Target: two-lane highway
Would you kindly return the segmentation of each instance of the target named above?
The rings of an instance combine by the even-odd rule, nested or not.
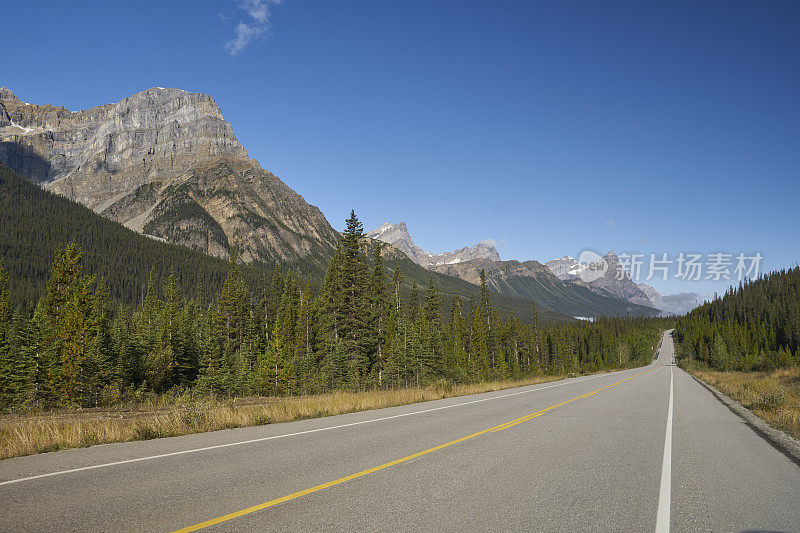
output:
[[[158,440],[102,446],[0,461],[0,531],[89,531],[206,529],[210,531],[386,530],[450,531],[459,530],[593,530],[679,531],[763,529],[800,531],[800,468],[757,435],[691,377],[673,365],[672,339],[666,333],[657,360],[645,368],[578,378],[517,389],[333,417]]]

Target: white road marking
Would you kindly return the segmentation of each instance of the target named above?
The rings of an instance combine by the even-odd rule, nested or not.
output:
[[[656,533],[669,533],[670,529],[671,485],[672,426],[673,424],[673,367],[670,365],[670,384],[669,403],[666,428],[659,499],[656,523]]]
[[[169,457],[255,443],[295,436],[338,429],[416,415],[499,399],[538,391],[611,375],[609,373],[577,379],[573,379],[568,381],[516,392],[454,404],[367,420],[291,433],[258,438],[167,453],[99,464],[19,478],[0,482],[0,486],[45,478],[59,475],[79,472],[120,465]]]

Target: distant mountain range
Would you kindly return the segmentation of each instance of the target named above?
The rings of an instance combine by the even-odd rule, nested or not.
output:
[[[619,316],[628,314],[634,316],[650,316],[659,313],[651,307],[637,304],[611,296],[597,293],[577,284],[561,281],[544,265],[536,261],[494,261],[486,259],[475,259],[461,263],[432,267],[437,272],[459,277],[476,285],[480,283],[480,270],[485,272],[488,286],[501,293],[535,301],[538,306],[550,309],[575,317],[595,317],[599,315]]]
[[[613,249],[601,259],[605,262],[602,276],[587,282],[583,280],[580,274],[584,267],[568,255],[545,264],[562,280],[581,285],[599,294],[608,295],[638,304],[656,307],[645,292],[632,280],[630,276],[623,268],[615,251]],[[656,290],[650,287],[651,293],[657,294]]]
[[[578,278],[582,269],[581,265],[576,260],[570,256],[564,256],[564,257],[546,262],[545,264],[551,271],[555,275],[560,279],[564,281],[571,281]]]
[[[619,298],[607,291],[594,291],[579,284],[561,280],[546,266],[536,261],[502,261],[495,247],[485,242],[450,252],[436,254],[423,250],[415,244],[409,233],[405,222],[395,224],[384,224],[365,235],[389,244],[401,251],[418,264],[432,271],[456,277],[476,285],[480,284],[480,271],[485,271],[488,285],[499,293],[535,301],[541,307],[572,316],[590,317],[601,315],[653,315],[659,313],[651,305]]]
[[[500,261],[499,254],[494,246],[486,242],[480,242],[471,247],[465,247],[454,251],[435,254],[423,250],[414,243],[409,233],[405,221],[397,224],[386,223],[375,229],[368,232],[366,236],[392,245],[403,252],[413,261],[421,266],[428,268],[444,265],[452,265],[476,259],[486,259],[494,261]]]
[[[533,300],[559,312],[576,316],[589,317],[601,314],[683,314],[700,303],[700,299],[689,294],[663,296],[652,286],[635,283],[624,269],[615,251],[611,251],[602,258],[605,263],[602,276],[587,282],[581,279],[581,272],[587,267],[568,255],[543,264],[536,261],[502,261],[496,248],[487,242],[445,253],[435,254],[422,249],[413,242],[405,222],[394,224],[386,223],[367,233],[367,236],[390,244],[403,252],[416,263],[430,270],[457,277],[478,285],[481,268],[485,271],[489,285],[499,292]]]
[[[611,295],[637,304],[648,305],[660,310],[665,314],[673,314],[682,315],[704,302],[701,296],[693,293],[681,293],[669,295],[662,295],[652,286],[642,283],[635,283],[623,268],[615,251],[611,250],[603,259],[608,266],[601,278],[588,282],[582,281],[580,275],[585,267],[569,255],[544,263],[559,279],[582,285],[599,294]]]

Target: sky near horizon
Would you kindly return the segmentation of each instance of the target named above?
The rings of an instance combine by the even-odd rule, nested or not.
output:
[[[173,2],[8,3],[3,9],[4,54],[0,66],[0,81],[26,102],[83,109],[111,102],[156,85],[212,94],[249,154],[321,210],[339,230],[353,208],[368,230],[387,222],[405,221],[417,245],[436,254],[491,238],[505,259],[545,261],[587,249],[676,256],[681,252],[763,254],[762,270],[789,267],[800,262],[800,3],[792,1],[552,2],[250,0]],[[675,280],[672,274],[648,283],[665,292],[721,292],[729,282]]]

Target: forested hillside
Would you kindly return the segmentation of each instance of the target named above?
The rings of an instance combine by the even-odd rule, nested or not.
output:
[[[773,272],[758,279],[746,282],[694,310],[680,320],[674,334],[679,343],[681,356],[699,360],[713,368],[721,370],[766,370],[800,364],[800,266],[792,269]]]
[[[0,259],[4,260],[11,283],[11,296],[15,305],[22,305],[31,310],[44,291],[56,248],[74,241],[82,251],[85,273],[105,279],[109,297],[112,303],[139,304],[144,297],[150,272],[159,280],[166,279],[172,272],[176,284],[184,294],[208,300],[217,293],[226,276],[226,262],[180,246],[167,244],[138,234],[117,223],[100,216],[82,205],[46,191],[19,176],[0,162]],[[247,285],[252,288],[271,271],[242,265],[240,272]]]
[[[21,305],[31,310],[44,291],[55,250],[73,240],[83,251],[86,273],[105,278],[111,303],[142,304],[150,274],[161,284],[172,272],[176,284],[187,298],[201,297],[206,302],[216,295],[226,276],[226,262],[187,248],[158,241],[132,231],[117,223],[98,215],[82,205],[44,190],[19,176],[0,162],[0,258],[4,259],[11,283],[11,294],[15,305]],[[422,286],[427,283],[430,273],[399,252],[387,250],[387,272],[393,272],[397,264],[404,272],[403,292],[406,298],[414,283]],[[515,313],[523,322],[532,320],[529,301],[492,292],[490,297],[503,317]],[[474,285],[450,276],[435,274],[435,279],[446,296],[457,294],[466,300],[479,291]],[[319,287],[324,273],[316,263],[293,262],[279,265],[284,270],[291,270],[309,282],[314,293]],[[242,264],[239,271],[249,290],[255,291],[262,282],[268,285],[274,268]],[[539,317],[542,321],[565,320],[565,316],[543,309]]]
[[[161,284],[151,275],[143,302],[121,308],[112,317],[108,283],[84,272],[89,259],[74,242],[58,250],[45,291],[32,315],[13,310],[6,273],[0,274],[0,405],[5,409],[33,409],[57,406],[88,406],[109,404],[138,395],[185,388],[220,396],[305,394],[339,389],[358,390],[425,384],[440,380],[459,383],[549,373],[577,373],[646,363],[652,357],[664,320],[615,318],[589,323],[539,324],[535,307],[531,324],[523,324],[514,314],[503,320],[493,304],[485,280],[475,301],[465,301],[456,295],[445,303],[433,275],[426,286],[402,299],[403,270],[397,269],[389,278],[378,247],[367,248],[358,219],[352,214],[317,295],[292,272],[279,272],[255,291],[249,288],[235,254],[228,263],[225,280],[212,302],[184,295],[173,272]]]

